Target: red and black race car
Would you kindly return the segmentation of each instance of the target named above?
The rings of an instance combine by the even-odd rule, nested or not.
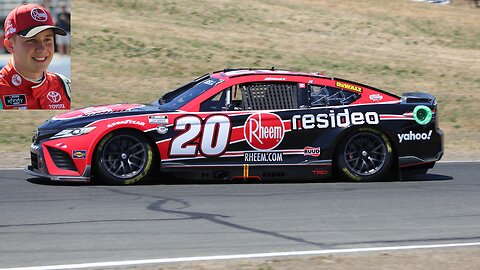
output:
[[[318,74],[276,70],[272,70],[227,69],[202,76],[187,84],[166,94],[152,104],[121,104],[90,107],[61,114],[39,126],[31,146],[31,165],[25,170],[30,174],[55,180],[77,181],[94,179],[111,184],[124,185],[138,183],[150,176],[172,175],[189,179],[304,179],[321,179],[335,174],[354,181],[374,181],[411,171],[424,173],[443,156],[443,132],[439,129],[436,97],[425,93],[405,93],[401,97],[366,85]]]

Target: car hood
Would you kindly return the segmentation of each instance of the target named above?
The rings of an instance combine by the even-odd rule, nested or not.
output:
[[[168,112],[168,110],[153,105],[141,104],[114,104],[110,105],[103,105],[84,108],[60,114],[47,121],[37,128],[40,129],[47,129],[51,130],[56,129],[62,129],[80,127],[85,126],[92,122],[108,118],[132,115],[148,114],[162,112]]]

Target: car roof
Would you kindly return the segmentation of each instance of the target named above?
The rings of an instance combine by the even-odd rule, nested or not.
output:
[[[278,70],[273,67],[271,69],[249,68],[229,68],[213,72],[210,76],[214,78],[221,79],[229,79],[237,77],[245,76],[258,75],[274,75],[297,76],[314,77],[319,78],[326,79],[348,83],[354,84],[363,87],[389,95],[393,97],[400,98],[398,95],[364,84],[340,78],[327,76],[321,73],[312,73],[295,71],[287,70]]]
[[[271,69],[253,69],[249,68],[227,69],[221,70],[213,72],[212,77],[219,78],[226,77],[231,78],[249,75],[279,75],[300,76],[304,76],[317,77],[333,79],[320,73],[311,73],[294,71],[286,70],[277,70],[272,67]]]

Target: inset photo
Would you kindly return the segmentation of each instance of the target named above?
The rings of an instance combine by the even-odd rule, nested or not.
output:
[[[46,0],[40,1],[10,0],[0,2],[0,20],[3,26],[0,30],[0,76],[0,109],[19,110],[68,110],[71,106],[70,59],[70,0]]]

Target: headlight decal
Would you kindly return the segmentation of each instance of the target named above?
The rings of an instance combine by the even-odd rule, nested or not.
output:
[[[62,138],[76,136],[87,134],[89,133],[97,127],[93,126],[89,126],[91,127],[73,128],[69,129],[65,129],[59,132],[52,137],[52,139]]]

